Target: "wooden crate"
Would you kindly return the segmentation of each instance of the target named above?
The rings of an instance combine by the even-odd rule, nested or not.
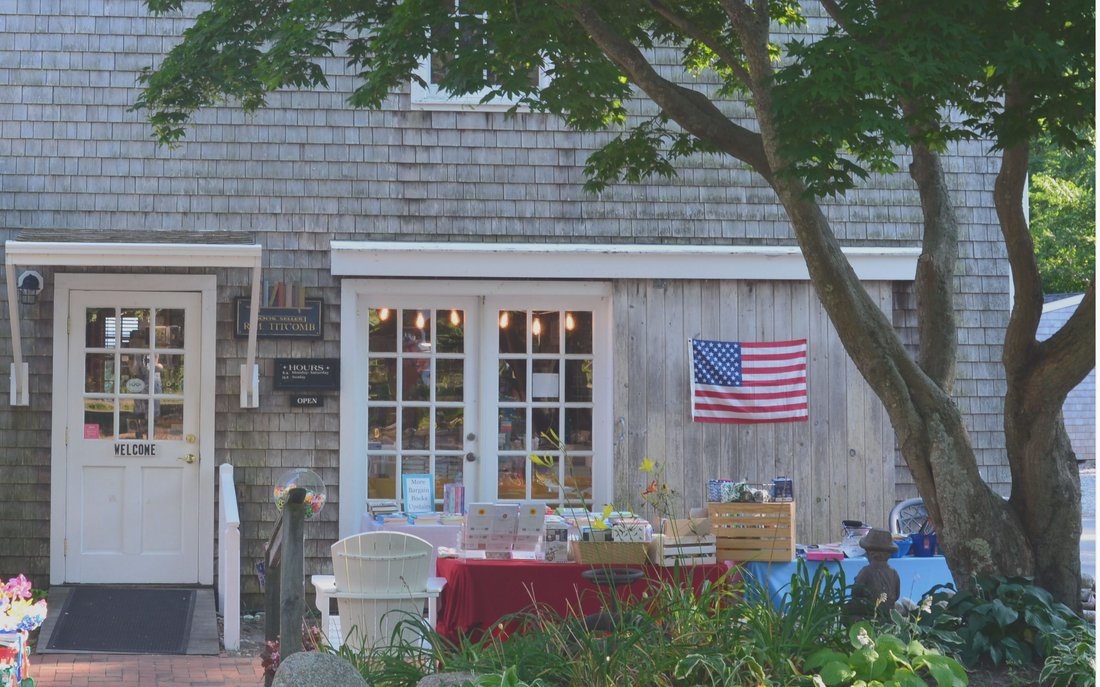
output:
[[[702,536],[682,537],[678,538],[664,535],[655,535],[652,541],[648,545],[649,563],[666,567],[714,564],[716,560],[716,537],[712,534]]]
[[[755,503],[712,503],[708,505],[711,530],[717,539],[717,560],[722,561],[748,562],[753,561],[788,562],[795,560],[795,502]]]

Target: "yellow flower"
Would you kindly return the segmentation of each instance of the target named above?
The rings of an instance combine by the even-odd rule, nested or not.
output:
[[[645,457],[642,464],[639,469],[649,473],[653,473],[657,466],[652,460],[647,457]]]
[[[553,458],[549,456],[541,457],[534,455],[530,455],[528,458],[535,464],[543,467],[552,469],[554,465]]]

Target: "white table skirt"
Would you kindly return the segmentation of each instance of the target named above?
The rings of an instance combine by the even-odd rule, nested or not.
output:
[[[364,512],[361,520],[359,533],[383,531],[401,532],[413,535],[425,540],[432,544],[432,553],[429,571],[429,577],[436,577],[436,563],[438,547],[443,546],[453,548],[457,547],[462,526],[454,525],[425,525],[391,524],[383,525]]]

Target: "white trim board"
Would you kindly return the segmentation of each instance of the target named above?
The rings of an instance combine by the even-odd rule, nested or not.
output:
[[[402,277],[428,274],[441,278],[536,279],[732,279],[809,280],[809,274],[798,246],[713,246],[613,244],[556,244],[343,241],[334,240],[331,244],[331,273],[336,276]],[[858,247],[842,249],[860,280],[913,280],[921,248]]]
[[[1078,294],[1044,304],[1042,311],[1044,314],[1050,312],[1059,310],[1071,307],[1076,308],[1083,300],[1084,294]]]
[[[216,365],[216,275],[167,275],[71,274],[61,273],[55,275],[51,449],[51,491],[50,584],[57,585],[65,583],[65,558],[67,471],[66,424],[67,419],[69,334],[67,324],[71,291],[188,291],[201,293],[201,349],[200,444],[199,514],[198,569],[199,584],[213,585],[214,533],[214,448]]]

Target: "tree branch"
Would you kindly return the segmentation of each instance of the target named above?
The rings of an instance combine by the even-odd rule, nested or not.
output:
[[[1056,398],[1064,397],[1085,378],[1095,365],[1096,336],[1095,327],[1095,278],[1089,285],[1082,300],[1071,317],[1054,335],[1038,344],[1039,362],[1034,373],[1035,385],[1046,390]]]
[[[840,9],[838,3],[833,0],[819,0],[820,5],[825,9],[828,14],[837,24],[837,25],[846,30],[848,28],[842,19]]]
[[[751,88],[750,74],[735,56],[715,39],[690,22],[685,18],[677,14],[657,0],[649,0],[650,4],[661,16],[688,35],[711,50],[734,74],[747,88]]]
[[[571,11],[593,40],[636,86],[642,89],[665,113],[691,134],[714,145],[729,155],[746,163],[770,182],[774,176],[759,134],[733,123],[703,94],[673,83],[657,74],[638,48],[607,24],[592,7],[585,3],[562,6]]]

